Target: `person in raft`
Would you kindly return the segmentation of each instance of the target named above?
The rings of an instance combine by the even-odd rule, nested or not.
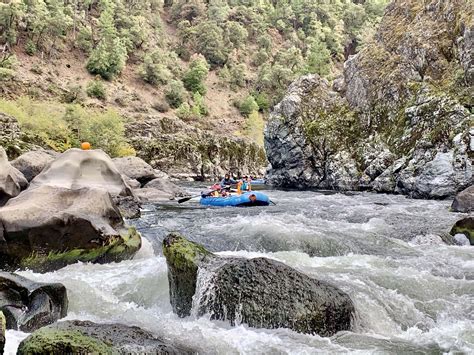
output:
[[[226,188],[224,187],[229,186],[238,182],[231,178],[229,173],[228,172],[222,180],[221,180],[220,184],[222,188]]]
[[[244,176],[242,180],[242,185],[241,187],[242,191],[251,191],[251,177],[245,176]]]

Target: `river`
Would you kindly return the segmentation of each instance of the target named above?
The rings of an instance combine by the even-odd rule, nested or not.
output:
[[[69,304],[68,319],[86,319],[98,322],[118,322],[142,327],[177,344],[184,344],[208,354],[303,354],[345,352],[365,354],[370,353],[403,353],[474,352],[474,247],[448,246],[436,236],[445,234],[462,215],[449,212],[450,201],[413,200],[401,196],[365,193],[336,194],[332,193],[268,190],[268,194],[277,206],[246,208],[201,208],[195,200],[181,205],[176,203],[146,206],[141,219],[133,222],[146,238],[143,247],[133,260],[106,265],[76,264],[44,275],[23,270],[22,275],[41,282],[62,282],[68,288]],[[313,277],[330,282],[348,293],[354,302],[357,312],[354,331],[340,333],[330,338],[302,334],[286,329],[267,330],[250,328],[244,325],[233,327],[224,322],[212,321],[205,317],[180,319],[172,313],[169,301],[166,261],[161,253],[161,241],[169,231],[176,231],[220,254],[249,258],[263,256],[279,260]],[[27,334],[8,330],[6,354],[14,353],[19,342]],[[192,187],[189,191],[196,193],[200,188]]]

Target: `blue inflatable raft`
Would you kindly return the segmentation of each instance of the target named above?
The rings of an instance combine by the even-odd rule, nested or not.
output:
[[[201,205],[210,206],[218,206],[222,207],[229,206],[239,207],[262,206],[267,206],[270,204],[270,200],[268,196],[260,192],[256,191],[249,192],[245,192],[240,195],[232,195],[228,197],[201,197],[200,202]]]

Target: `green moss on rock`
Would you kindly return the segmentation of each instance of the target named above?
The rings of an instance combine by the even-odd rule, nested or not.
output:
[[[467,217],[456,222],[456,223],[453,227],[450,232],[451,235],[462,234],[464,234],[469,240],[471,245],[474,245],[474,217]]]
[[[112,354],[113,347],[101,341],[85,335],[78,331],[68,330],[62,330],[43,328],[31,335],[20,343],[17,354],[20,355],[26,354],[30,355],[39,354]]]
[[[120,233],[121,237],[111,239],[106,245],[91,249],[72,249],[61,252],[51,252],[46,255],[34,253],[20,261],[19,264],[20,268],[30,269],[43,272],[56,269],[77,262],[96,262],[101,263],[125,260],[133,256],[141,248],[141,237],[139,232],[134,227],[130,227]]]

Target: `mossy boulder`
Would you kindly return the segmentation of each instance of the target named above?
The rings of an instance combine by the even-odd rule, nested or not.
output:
[[[339,331],[351,329],[353,316],[355,311],[352,301],[348,295],[333,285],[312,278],[280,262],[265,258],[246,259],[240,258],[221,258],[211,253],[198,244],[189,241],[174,232],[166,237],[163,243],[163,252],[167,260],[171,303],[175,312],[182,317],[187,316],[193,313],[199,316],[210,314],[211,319],[228,321],[233,325],[240,323],[259,328],[289,328],[298,332],[330,336]]]
[[[450,232],[451,235],[462,234],[463,234],[469,239],[470,243],[470,245],[474,245],[474,217],[467,217],[465,218],[460,220],[456,222],[456,223],[453,227]]]
[[[66,288],[61,283],[39,283],[15,274],[4,272],[0,272],[0,308],[6,329],[12,329],[30,332],[57,321],[67,315],[68,303]]]
[[[138,251],[141,245],[141,238],[138,232],[133,228],[125,226],[121,215],[108,192],[102,189],[88,188],[72,189],[49,186],[45,185],[25,191],[17,197],[9,201],[0,211],[0,263],[2,267],[17,268],[28,268],[42,272],[56,269],[78,261],[103,263],[123,260],[131,257]]]
[[[171,233],[163,240],[163,253],[166,258],[168,267],[168,276],[170,295],[170,301],[174,312],[182,317],[190,315],[192,304],[192,299],[195,293],[198,268],[200,264],[210,258],[214,258],[213,254],[209,252],[202,246],[196,243],[187,240],[177,233]]]
[[[46,354],[133,354],[137,353],[148,354],[191,354],[196,352],[185,348],[176,346],[159,339],[149,332],[136,327],[132,327],[119,324],[98,324],[87,321],[75,321],[60,322],[41,329],[35,332],[20,343],[17,354],[22,355]]]

